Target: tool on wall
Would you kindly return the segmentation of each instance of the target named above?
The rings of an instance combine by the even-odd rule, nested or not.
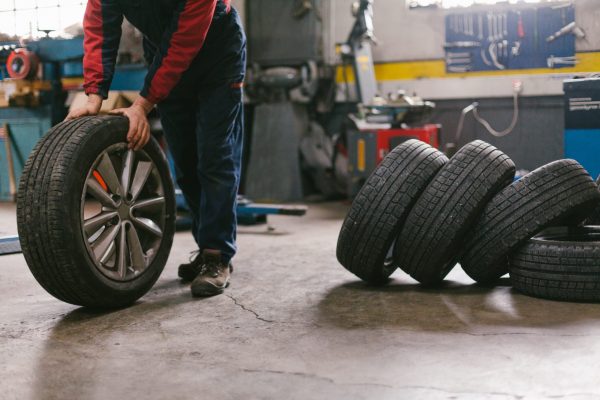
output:
[[[446,54],[476,47],[479,51],[473,52],[469,65],[472,71],[543,68],[547,68],[549,57],[554,69],[574,65],[572,59],[554,59],[552,55],[563,57],[575,55],[575,38],[586,38],[585,32],[575,24],[575,10],[573,2],[558,8],[544,5],[516,5],[510,8],[502,6],[490,6],[476,11],[460,12],[446,16],[446,39],[444,47]],[[449,69],[457,63],[455,58],[446,56],[447,72],[455,72],[456,68]]]
[[[585,38],[586,36],[585,32],[573,21],[562,28],[553,34],[546,38],[546,42],[550,43],[559,38],[567,34],[572,33],[576,38],[581,39]]]
[[[547,60],[547,64],[548,68],[555,68],[558,66],[564,65],[568,65],[572,66],[577,65],[579,61],[578,60],[576,56],[558,57],[551,55]]]

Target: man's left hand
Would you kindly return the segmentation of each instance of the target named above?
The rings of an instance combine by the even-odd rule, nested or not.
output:
[[[150,126],[148,121],[147,114],[153,109],[154,105],[141,96],[130,106],[131,107],[112,110],[109,114],[121,115],[126,116],[129,120],[129,129],[127,135],[127,140],[129,143],[129,148],[136,151],[144,147],[148,142],[150,138]]]

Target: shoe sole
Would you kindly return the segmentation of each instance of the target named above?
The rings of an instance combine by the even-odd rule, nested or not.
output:
[[[195,291],[193,287],[191,290],[193,297],[210,297],[222,294],[226,288],[228,288],[231,282],[227,282],[224,288],[222,288],[211,285],[204,285],[197,287]]]

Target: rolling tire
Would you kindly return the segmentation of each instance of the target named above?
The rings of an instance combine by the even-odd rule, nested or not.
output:
[[[592,213],[585,222],[586,225],[591,225],[600,226],[600,206],[598,206]],[[596,183],[600,188],[600,177],[599,175],[596,181]]]
[[[118,308],[132,304],[149,290],[159,277],[166,263],[173,241],[175,225],[175,202],[173,185],[165,157],[154,138],[139,152],[129,151],[125,140],[129,121],[123,117],[86,117],[58,124],[36,145],[25,166],[20,182],[17,203],[17,218],[20,240],[25,258],[32,273],[45,290],[55,297],[68,303],[94,308]]]
[[[491,198],[514,180],[516,167],[509,157],[490,144],[478,140],[468,144],[459,150],[441,170],[427,187],[412,209],[400,234],[394,250],[394,260],[397,265],[416,280],[425,285],[435,285],[442,281],[456,264],[463,239]]]
[[[513,287],[523,293],[531,296],[549,299],[558,300],[589,302],[600,302],[600,227],[596,226],[570,228],[566,227],[551,228],[530,240],[510,257],[510,277]]]
[[[508,272],[508,256],[529,239],[548,227],[560,225],[576,225],[582,222],[600,202],[600,191],[585,169],[576,160],[559,160],[539,168],[515,182],[496,195],[487,206],[466,240],[465,252],[460,259],[461,266],[470,277],[481,284],[492,284]]]
[[[347,269],[362,279],[373,284],[384,284],[398,266],[391,260],[390,251],[405,220],[414,203],[430,181],[448,160],[446,156],[424,142],[410,139],[391,151],[368,179],[354,200],[341,229],[337,245],[337,259]]]

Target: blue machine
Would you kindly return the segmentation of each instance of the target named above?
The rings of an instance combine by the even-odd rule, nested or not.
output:
[[[565,100],[565,133],[564,137],[565,157],[574,159],[580,162],[594,178],[600,175],[600,77],[566,80],[564,84]]]

